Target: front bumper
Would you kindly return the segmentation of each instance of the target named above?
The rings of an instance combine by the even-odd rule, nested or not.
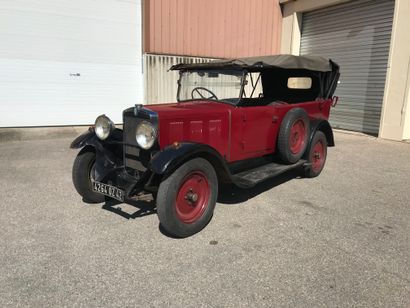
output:
[[[125,191],[125,198],[129,198],[142,192],[147,189],[147,185],[152,177],[152,172],[147,169],[144,171],[133,170],[131,175],[129,168],[125,168],[122,157],[115,156],[115,161],[109,159],[115,155],[108,148],[103,146],[103,147],[96,151],[96,160],[94,170],[94,179],[99,182],[113,186]],[[116,146],[122,147],[122,143]]]

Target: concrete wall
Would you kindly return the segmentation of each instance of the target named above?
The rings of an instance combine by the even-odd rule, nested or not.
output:
[[[382,118],[380,128],[380,137],[388,139],[399,140],[410,139],[410,70],[410,0],[396,0],[389,61],[389,65],[386,83],[384,101],[382,113]]]
[[[405,140],[410,140],[410,86],[408,81],[406,90],[407,92],[407,96],[405,104],[404,104],[406,107],[405,112],[406,110],[405,117],[405,124],[403,128],[403,135],[402,139]],[[408,74],[407,76],[408,80],[410,79]]]
[[[144,53],[222,58],[239,57],[276,54],[280,52],[280,38],[282,17],[279,0],[144,0],[144,21],[143,25],[144,37]]]
[[[379,137],[394,140],[401,140],[410,139],[410,30],[410,0],[395,0],[395,13],[392,32],[392,37],[386,82],[380,126]],[[299,54],[301,34],[302,16],[303,12],[309,11],[338,4],[349,1],[350,0],[308,0],[282,1],[283,9],[281,53]]]

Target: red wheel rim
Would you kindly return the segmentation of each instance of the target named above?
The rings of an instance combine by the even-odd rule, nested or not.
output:
[[[182,222],[187,223],[192,223],[198,220],[202,215],[207,207],[210,196],[210,186],[206,176],[203,172],[199,171],[195,171],[188,174],[183,180],[178,190],[176,198],[176,212],[177,216]]]
[[[306,129],[304,121],[301,119],[297,119],[293,124],[290,131],[290,151],[294,154],[299,154],[302,150],[305,144]]]
[[[313,171],[317,172],[320,171],[325,161],[326,154],[325,147],[323,143],[324,142],[320,140],[313,146],[312,153],[312,160],[311,158],[312,163],[312,167]]]

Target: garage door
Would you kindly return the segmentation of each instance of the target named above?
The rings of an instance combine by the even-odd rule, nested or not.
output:
[[[374,134],[378,134],[384,90],[388,59],[394,7],[394,1],[388,0],[373,0],[369,1],[355,1],[303,14],[301,46],[301,54],[313,54],[325,56],[335,60],[341,66],[341,78],[335,95],[339,96],[339,105],[332,110],[330,121],[334,127]]]
[[[124,108],[142,102],[141,11],[140,0],[8,0],[1,0],[0,5],[0,80],[0,127],[64,125],[76,125],[93,123],[97,115],[105,113],[117,122],[121,122],[121,113]]]

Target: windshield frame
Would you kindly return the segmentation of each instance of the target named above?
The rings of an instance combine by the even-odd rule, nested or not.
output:
[[[177,91],[177,101],[178,103],[183,102],[188,102],[192,101],[205,100],[209,101],[218,102],[231,105],[236,106],[239,104],[242,99],[245,85],[246,85],[247,81],[247,70],[240,68],[242,69],[232,69],[226,70],[228,69],[188,69],[180,70],[179,73],[179,77],[177,82],[178,86]],[[200,98],[182,99],[180,99],[181,83],[181,81],[183,73],[190,72],[201,72],[199,71],[203,71],[205,72],[210,71],[214,71],[219,73],[230,72],[236,72],[240,73],[241,77],[240,86],[241,86],[237,100],[235,102],[231,102],[226,100],[222,100],[209,98],[204,99]]]

